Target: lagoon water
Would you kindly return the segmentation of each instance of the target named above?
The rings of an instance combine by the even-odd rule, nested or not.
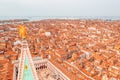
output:
[[[50,19],[97,19],[110,20],[120,20],[120,16],[0,16],[0,20],[4,20],[17,19],[29,19],[31,21],[37,20]]]

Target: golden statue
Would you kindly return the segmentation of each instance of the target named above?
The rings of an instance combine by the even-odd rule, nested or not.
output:
[[[19,27],[19,34],[22,39],[25,39],[26,37],[26,30],[25,26],[21,25]]]

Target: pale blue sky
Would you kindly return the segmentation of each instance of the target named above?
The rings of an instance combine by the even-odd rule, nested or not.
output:
[[[0,16],[120,16],[120,0],[0,0]]]

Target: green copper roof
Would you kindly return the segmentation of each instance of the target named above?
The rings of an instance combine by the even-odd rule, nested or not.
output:
[[[33,77],[31,68],[28,60],[27,56],[25,56],[24,67],[23,73],[23,77],[22,80],[34,80],[34,77]]]

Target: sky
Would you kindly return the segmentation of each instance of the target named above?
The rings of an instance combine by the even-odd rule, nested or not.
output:
[[[0,16],[120,16],[120,0],[0,0]]]

